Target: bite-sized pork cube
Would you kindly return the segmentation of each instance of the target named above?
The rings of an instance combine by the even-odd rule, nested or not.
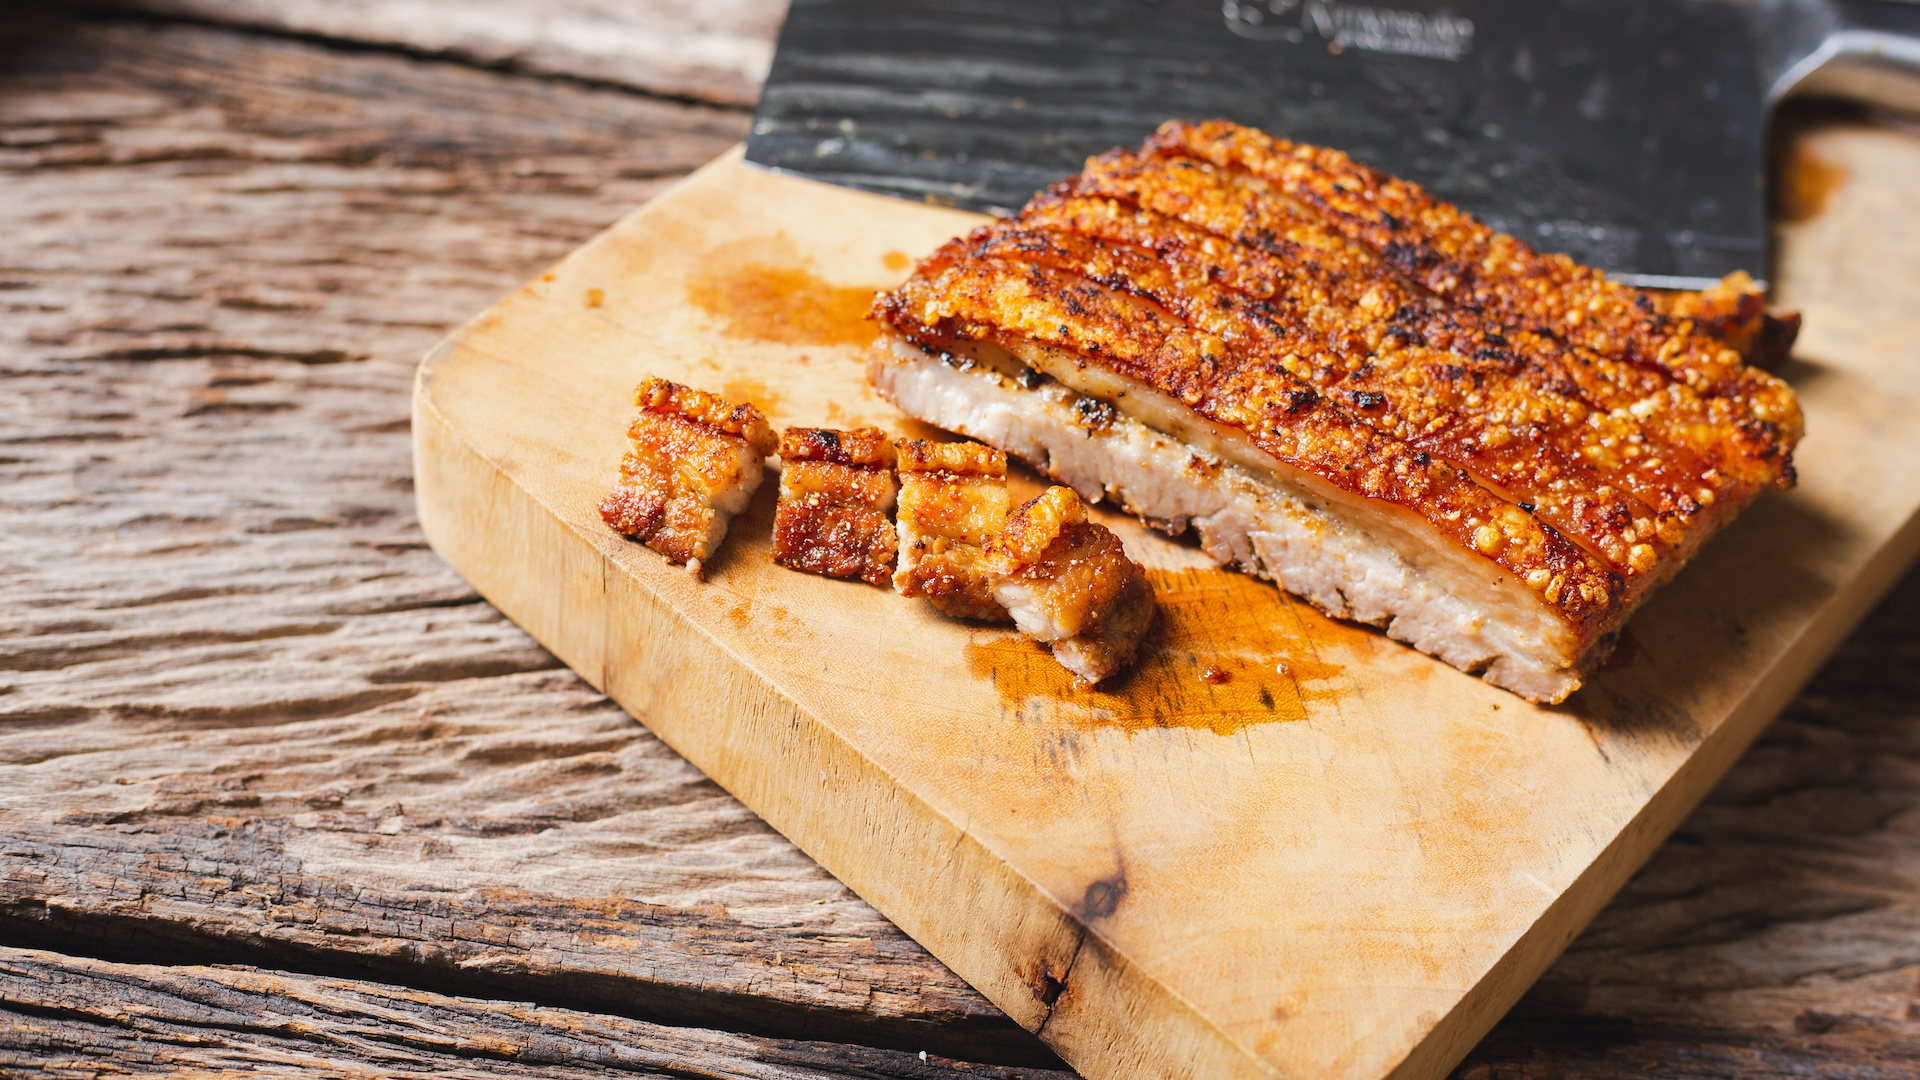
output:
[[[897,521],[900,559],[892,581],[902,597],[925,596],[938,611],[958,617],[1006,622],[1008,617],[975,566],[983,544],[999,530],[1009,509],[1005,453],[977,443],[934,443],[921,440],[904,440],[897,443],[900,487]]]
[[[1055,486],[1013,511],[999,535],[988,542],[977,565],[986,578],[992,594],[1023,633],[1049,645],[1057,661],[1089,685],[1120,671],[1131,660],[1154,618],[1155,604],[1144,570],[1128,558],[1119,539],[1106,527],[1088,520],[1085,503],[1070,488]]]
[[[888,513],[895,501],[896,487],[892,469],[895,455],[884,431],[873,427],[848,431],[798,427],[786,429],[781,438],[782,480],[774,527],[773,560],[788,568],[834,578],[858,578],[883,587],[890,581],[898,541]]]
[[[730,519],[744,508],[761,481],[766,456],[776,448],[775,436],[761,413],[750,404],[733,404],[706,392],[653,377],[636,389],[635,403],[642,410],[627,430],[632,448],[621,463],[619,484],[598,506],[604,520],[617,531],[640,540],[675,563],[684,563],[696,577],[722,541]]]

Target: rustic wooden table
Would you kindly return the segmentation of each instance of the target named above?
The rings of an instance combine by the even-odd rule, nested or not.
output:
[[[139,10],[11,7],[0,21],[0,753],[0,1072],[37,1076],[264,1068],[287,1075],[1064,1076],[1059,1061],[901,933],[498,615],[426,548],[413,521],[406,410],[413,363],[444,332],[743,135],[782,4],[502,3],[159,0]],[[1920,573],[1910,573],[1714,793],[1459,1071],[1464,1078],[1910,1076],[1920,1072]]]

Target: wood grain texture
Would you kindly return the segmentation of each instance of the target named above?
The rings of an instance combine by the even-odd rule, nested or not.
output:
[[[361,981],[225,968],[116,964],[14,948],[0,948],[0,1068],[15,1077],[97,1077],[104,1058],[116,1074],[181,1074],[269,1070],[277,1076],[492,1077],[572,1078],[618,1075],[739,1080],[800,1080],[854,1076],[878,1080],[977,1077],[993,1080],[1067,1080],[1070,1073],[973,1065],[922,1053],[746,1036],[711,1030],[679,1028],[522,1002],[453,997]]]
[[[569,678],[548,675],[497,681],[490,694],[427,693],[400,709],[374,709],[350,720],[280,723],[222,738],[141,740],[135,747],[94,739],[83,754],[111,772],[37,769],[62,796],[36,813],[7,813],[0,904],[10,939],[54,947],[80,939],[105,956],[183,960],[208,957],[294,969],[369,973],[405,985],[512,996],[665,1020],[795,1036],[830,1031],[844,1039],[1015,1061],[1047,1060],[1025,1034],[652,738]],[[32,793],[12,785],[10,805]]]
[[[607,530],[594,509],[621,451],[631,384],[658,375],[754,401],[775,424],[913,427],[866,386],[863,347],[812,316],[822,297],[896,282],[899,252],[922,252],[980,219],[752,171],[729,156],[615,227],[457,332],[423,363],[414,401],[416,477],[426,535],[481,592],[1089,1075],[1439,1076],[1459,1060],[1712,785],[1920,546],[1920,439],[1907,419],[1920,404],[1920,369],[1903,327],[1920,216],[1895,227],[1874,200],[1908,197],[1897,185],[1862,186],[1784,246],[1779,275],[1810,320],[1872,328],[1866,335],[1812,335],[1799,357],[1801,398],[1818,437],[1802,445],[1800,488],[1757,505],[1633,620],[1634,642],[1566,708],[1532,707],[1437,662],[1322,617],[1126,520],[1108,518],[1155,577],[1165,630],[1136,671],[1111,690],[1080,692],[1011,632],[961,624],[872,588],[790,574],[768,561],[765,513],[748,510],[702,584]],[[1821,146],[1864,179],[1920,170],[1911,141],[1837,138]],[[792,318],[764,302],[729,306],[754,281],[793,281]],[[1839,234],[1850,266],[1873,266],[1848,292],[1825,291]],[[1241,666],[1230,692],[1204,685],[1196,674],[1215,655]]]
[[[275,945],[264,901],[168,868],[168,852],[234,861],[274,833],[293,889],[351,880],[376,914],[506,888],[565,924],[571,890],[541,891],[610,859],[660,905],[625,933],[697,959],[715,945],[675,927],[729,925],[773,960],[805,931],[770,937],[761,922],[820,929],[809,979],[857,981],[873,965],[835,937],[868,935],[894,965],[919,949],[493,612],[423,547],[412,517],[404,396],[412,363],[439,335],[741,135],[744,117],[470,69],[198,26],[48,18],[0,32],[0,236],[0,732],[5,830],[38,829],[35,861],[12,861],[0,941],[241,961]],[[1911,575],[1459,1073],[1474,1079],[1904,1075],[1898,1040],[1920,1034],[1920,969],[1911,953],[1920,749],[1920,575]],[[304,933],[274,961],[361,972],[374,955],[401,987],[471,977],[433,958],[471,946],[449,922],[413,915],[413,933]],[[1912,221],[1911,197],[1845,175],[1816,187],[1825,212]],[[722,936],[719,962],[664,974],[726,989],[748,944]],[[389,1042],[381,1069],[430,1071],[452,1064],[424,1047]],[[662,977],[634,963],[596,1010],[617,1009]],[[487,978],[491,992],[536,1001],[535,984],[503,962]],[[812,1012],[819,1038],[857,1039],[867,1018]],[[1895,128],[1817,130],[1819,140],[1914,142]],[[47,864],[84,865],[113,844],[112,874],[32,874]],[[1863,263],[1827,288],[1841,298],[1884,267]],[[966,990],[928,957],[918,986]],[[413,695],[369,710],[353,695],[398,688]],[[642,793],[609,817],[608,783]],[[466,891],[394,892],[407,881],[473,886]],[[301,1043],[277,1070],[328,1060]],[[111,1057],[131,1070],[141,1048],[121,1039]],[[1872,336],[1826,316],[1808,330]],[[0,1029],[67,1021],[38,1013]],[[1851,161],[1833,150],[1821,174]]]
[[[663,95],[738,105],[753,103],[769,67],[787,0],[704,0],[698,4],[666,0],[550,0],[535,4],[501,0],[116,0],[94,0],[92,8],[187,18],[446,56],[514,71],[602,82]]]
[[[6,391],[0,394],[6,572],[0,586],[0,816],[6,822],[9,933],[64,942],[334,968],[382,961],[388,978],[419,983],[482,969],[492,991],[725,1021],[747,1031],[835,1030],[841,1037],[1024,1060],[1049,1056],[970,989],[484,604],[424,545],[414,524],[405,399],[414,361],[444,329],[741,135],[744,116],[432,63],[192,27],[56,22],[9,27],[14,56],[1,92],[11,245],[1,272]],[[495,912],[492,889],[515,897],[525,948],[459,943],[461,919]],[[330,912],[324,927],[278,920],[260,890],[284,885]],[[623,927],[597,941],[577,937],[579,913]]]
[[[1920,1051],[1920,665],[1920,575],[1910,572],[1709,796],[1461,1067],[1461,1080],[1534,1080],[1638,1076],[1815,1077],[1905,1076]]]

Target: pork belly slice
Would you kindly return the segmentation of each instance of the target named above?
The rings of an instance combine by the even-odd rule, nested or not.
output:
[[[614,530],[639,540],[697,576],[722,541],[731,517],[743,510],[762,479],[765,458],[777,447],[774,434],[763,415],[751,405],[727,402],[709,393],[651,377],[636,390],[635,403],[641,411],[628,429],[631,448],[620,465],[619,484],[598,504],[602,517]]]
[[[989,541],[979,562],[995,599],[1002,604],[1022,633],[1048,645],[1056,660],[1089,686],[1099,682],[1130,663],[1155,614],[1151,587],[1142,568],[1127,557],[1119,539],[1106,527],[1088,520],[1085,503],[1068,487],[1052,487],[1010,513],[1001,532]]]
[[[1220,563],[1278,583],[1330,615],[1380,626],[1391,636],[1534,701],[1558,701],[1577,688],[1584,669],[1599,658],[1522,577],[1486,572],[1484,565],[1403,510],[1350,494],[1306,472],[1269,462],[1245,440],[1204,422],[1172,423],[1184,438],[1039,374],[991,345],[937,357],[897,337],[876,343],[868,373],[876,389],[910,416],[1007,450],[1092,502],[1105,498],[1174,536],[1193,529],[1204,553]],[[1179,405],[1162,398],[1163,416],[1176,417]]]
[[[1009,509],[1005,453],[978,443],[937,443],[921,440],[903,440],[897,443],[899,483],[897,522],[899,560],[892,582],[902,597],[925,596],[935,608],[951,616],[992,621],[1008,621],[1008,613],[994,597],[988,581],[978,564],[984,543],[1001,529]]]
[[[890,584],[897,545],[895,527],[888,514],[895,502],[894,453],[885,432],[873,427],[849,431],[797,427],[784,430],[779,449],[782,465],[780,495],[775,517],[772,559],[790,569],[836,578],[857,578],[882,587]]]
[[[1741,342],[1760,333],[1750,282],[1663,301],[1489,230],[1458,210],[1338,154],[1218,123],[1166,126],[1141,151],[1112,150],[1005,220],[944,244],[899,288],[876,298],[875,314],[887,335],[871,368],[875,385],[911,414],[1015,452],[1092,499],[1106,495],[1176,531],[1192,524],[1213,557],[1271,577],[1334,615],[1357,618],[1535,700],[1560,701],[1604,653],[1625,617],[1766,486],[1789,486],[1801,415],[1789,388],[1741,361]]]

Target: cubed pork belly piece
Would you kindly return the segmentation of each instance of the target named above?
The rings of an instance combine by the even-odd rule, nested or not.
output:
[[[896,531],[888,513],[895,503],[894,451],[885,432],[873,427],[848,431],[799,427],[785,429],[780,440],[781,486],[774,526],[772,557],[780,566],[833,578],[858,578],[882,587],[890,584],[897,545]]]
[[[1057,661],[1089,685],[1100,682],[1131,662],[1154,617],[1155,607],[1151,587],[1143,568],[1128,558],[1118,537],[1103,525],[1088,520],[1086,505],[1070,488],[1055,486],[1021,505],[1009,516],[1001,532],[989,541],[979,562],[994,598],[1005,608],[1021,632],[1048,645]]]
[[[1742,361],[1767,324],[1740,280],[1686,298],[1653,297],[1489,229],[1417,188],[1321,148],[1290,144],[1235,125],[1174,123],[1138,151],[1112,150],[1031,202],[1021,214],[945,244],[874,306],[884,332],[869,369],[876,388],[910,415],[1012,452],[1089,499],[1109,498],[1173,533],[1192,527],[1215,559],[1277,581],[1332,615],[1359,620],[1535,701],[1561,701],[1605,654],[1626,616],[1764,488],[1790,485],[1801,412],[1786,384]]]
[[[702,565],[722,543],[730,519],[744,509],[761,481],[766,457],[776,448],[775,437],[764,416],[752,404],[734,404],[709,393],[653,377],[636,389],[635,402],[641,411],[628,429],[631,448],[620,464],[619,483],[598,506],[603,519],[618,532],[634,537],[699,577]]]
[[[925,596],[935,608],[951,616],[992,621],[1008,621],[1008,614],[995,598],[977,564],[984,543],[1001,529],[1011,504],[1006,485],[1006,454],[980,443],[938,443],[922,440],[904,440],[896,443],[900,488],[896,515],[900,558],[893,579],[896,590],[904,597]]]

